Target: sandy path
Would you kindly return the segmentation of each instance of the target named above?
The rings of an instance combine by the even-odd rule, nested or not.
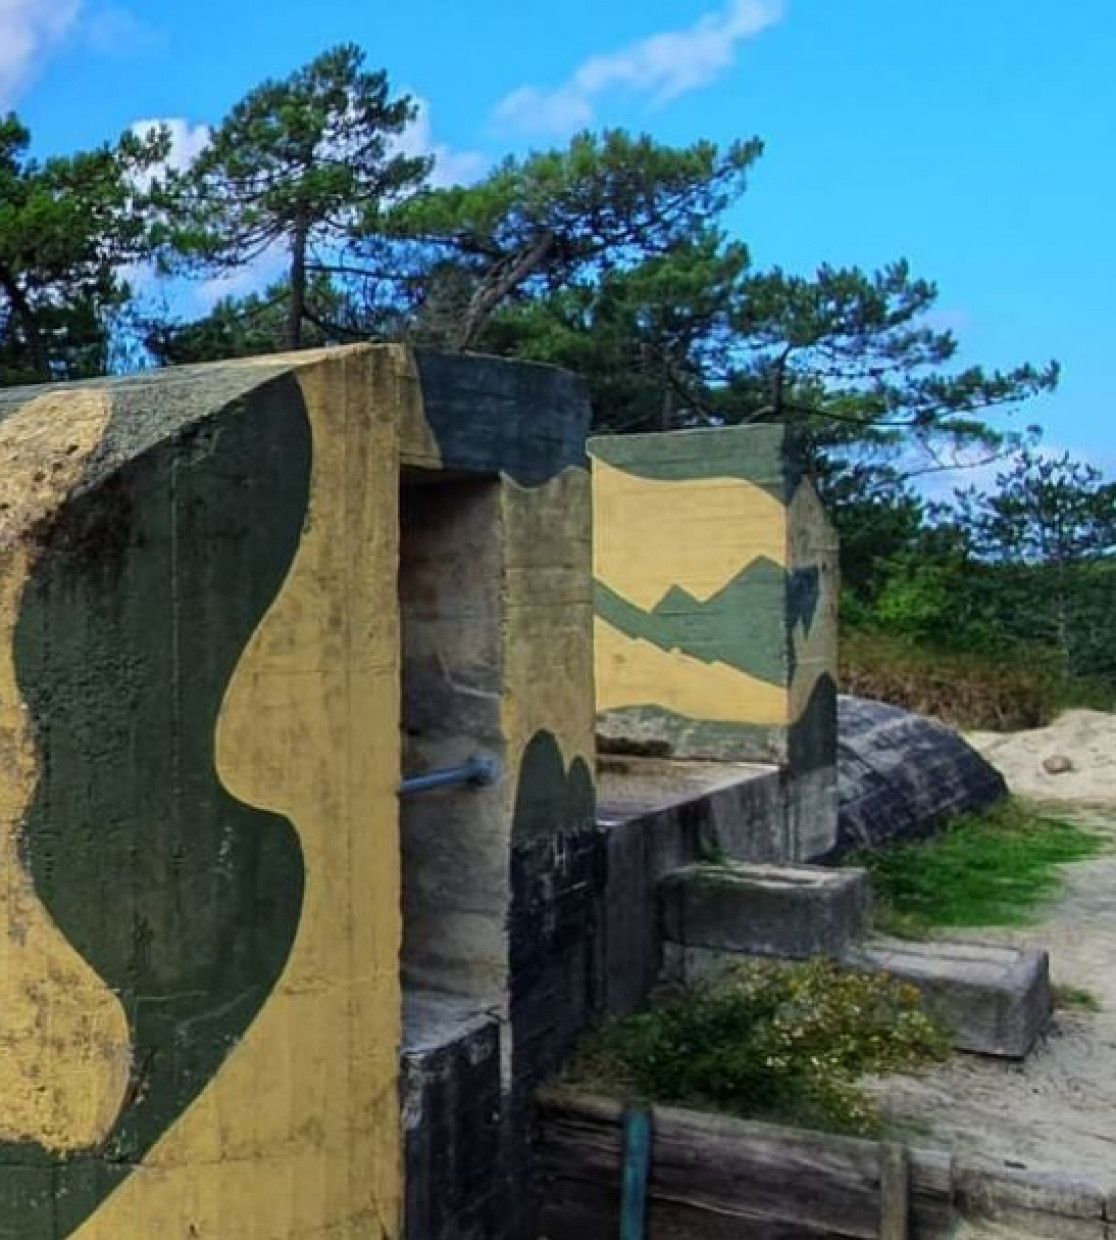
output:
[[[1023,1064],[962,1055],[925,1077],[889,1083],[887,1107],[896,1118],[921,1126],[927,1125],[971,1159],[994,1166],[1059,1171],[1109,1181],[1116,1192],[1116,851],[1092,861],[1065,866],[1066,889],[1038,925],[1021,930],[985,930],[956,935],[974,941],[1045,947],[1050,951],[1054,983],[1084,987],[1101,1001],[1101,1012],[1059,1011],[1050,1030]],[[1116,847],[1116,813],[1077,811],[1073,819],[1109,834]]]
[[[1104,1191],[1116,1194],[1116,808],[1059,806],[1057,814],[1107,836],[1114,847],[1096,860],[1064,866],[1065,887],[1036,925],[1019,930],[978,930],[950,937],[1049,949],[1054,983],[1087,988],[1101,1004],[1098,1012],[1063,1010],[1024,1064],[957,1054],[942,1068],[920,1078],[892,1078],[881,1087],[884,1111],[897,1122],[927,1133],[928,1144],[949,1144],[966,1164],[987,1168],[1049,1173],[1089,1181]],[[999,1231],[972,1225],[964,1237],[1023,1236],[1018,1230]]]

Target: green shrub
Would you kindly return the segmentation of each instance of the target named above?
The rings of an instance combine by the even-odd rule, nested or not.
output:
[[[1013,654],[970,653],[924,645],[910,637],[897,636],[870,629],[852,630],[842,633],[840,678],[844,692],[889,703],[938,718],[958,728],[1009,731],[1042,726],[1050,722],[1067,701],[1067,685],[1058,656],[1048,649],[1019,645]]]
[[[644,1101],[698,1106],[750,1118],[760,1118],[864,1135],[878,1133],[882,1124],[876,1105],[857,1082],[861,1076],[910,1069],[944,1058],[949,1041],[923,1011],[917,990],[883,975],[847,971],[826,960],[797,965],[757,962],[735,966],[718,981],[664,993],[646,1011],[609,1023],[588,1038],[565,1077],[566,1084]]]

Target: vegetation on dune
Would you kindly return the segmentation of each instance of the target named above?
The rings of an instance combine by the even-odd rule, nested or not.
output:
[[[960,492],[953,507],[920,508],[900,523],[892,509],[890,547],[879,530],[874,555],[855,560],[861,545],[855,536],[846,546],[849,574],[843,606],[845,624],[844,681],[850,690],[937,715],[960,727],[1008,730],[1044,725],[1065,705],[1116,709],[1116,621],[1111,603],[1116,596],[1116,486],[1095,469],[1063,457],[1050,460],[1026,450],[997,477],[993,492]]]
[[[829,961],[817,960],[795,965],[759,961],[735,966],[714,982],[663,992],[641,1013],[609,1022],[588,1037],[560,1081],[563,1085],[635,1101],[692,1106],[731,1114],[861,1135],[879,1134],[883,1122],[861,1079],[868,1075],[912,1070],[946,1058],[950,1041],[922,1010],[917,990],[885,976],[844,970]]]
[[[1043,903],[1056,894],[1062,882],[1061,865],[1094,857],[1104,849],[1105,841],[1097,835],[1051,817],[1013,799],[982,814],[964,816],[951,823],[944,832],[924,841],[897,845],[856,855],[850,862],[863,866],[871,873],[877,928],[900,937],[921,938],[941,928],[1027,925],[1034,920]]]

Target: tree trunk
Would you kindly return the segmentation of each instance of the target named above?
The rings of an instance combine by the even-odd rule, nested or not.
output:
[[[517,255],[511,255],[496,266],[473,297],[467,309],[457,340],[457,349],[466,350],[474,343],[491,315],[501,302],[537,269],[553,246],[555,239],[554,234],[548,230],[541,234],[532,245]]]
[[[672,430],[674,414],[674,396],[669,373],[669,365],[664,365],[664,370],[662,378],[663,388],[660,412],[660,429],[665,432]]]
[[[305,313],[307,278],[306,256],[308,240],[308,229],[303,225],[298,225],[292,239],[292,260],[290,274],[290,308],[287,333],[287,345],[292,351],[301,348],[302,340],[302,329]]]
[[[14,276],[6,269],[0,269],[0,287],[8,297],[14,314],[22,330],[32,371],[45,382],[51,379],[49,356],[34,311]]]

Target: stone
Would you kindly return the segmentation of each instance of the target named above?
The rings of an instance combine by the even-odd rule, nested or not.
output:
[[[1050,775],[1057,775],[1071,772],[1075,769],[1072,760],[1064,755],[1052,755],[1043,760],[1042,766],[1045,772]]]
[[[849,957],[849,963],[887,973],[920,989],[927,1010],[951,1032],[956,1049],[996,1056],[1020,1059],[1026,1056],[1049,1020],[1053,1008],[1047,952],[998,946],[941,942],[925,943],[873,939]]]
[[[757,956],[803,959],[821,955],[839,959],[866,930],[871,893],[865,872],[857,869],[827,869],[822,867],[731,863],[693,865],[668,875],[659,886],[663,939],[686,948],[711,949]]]

